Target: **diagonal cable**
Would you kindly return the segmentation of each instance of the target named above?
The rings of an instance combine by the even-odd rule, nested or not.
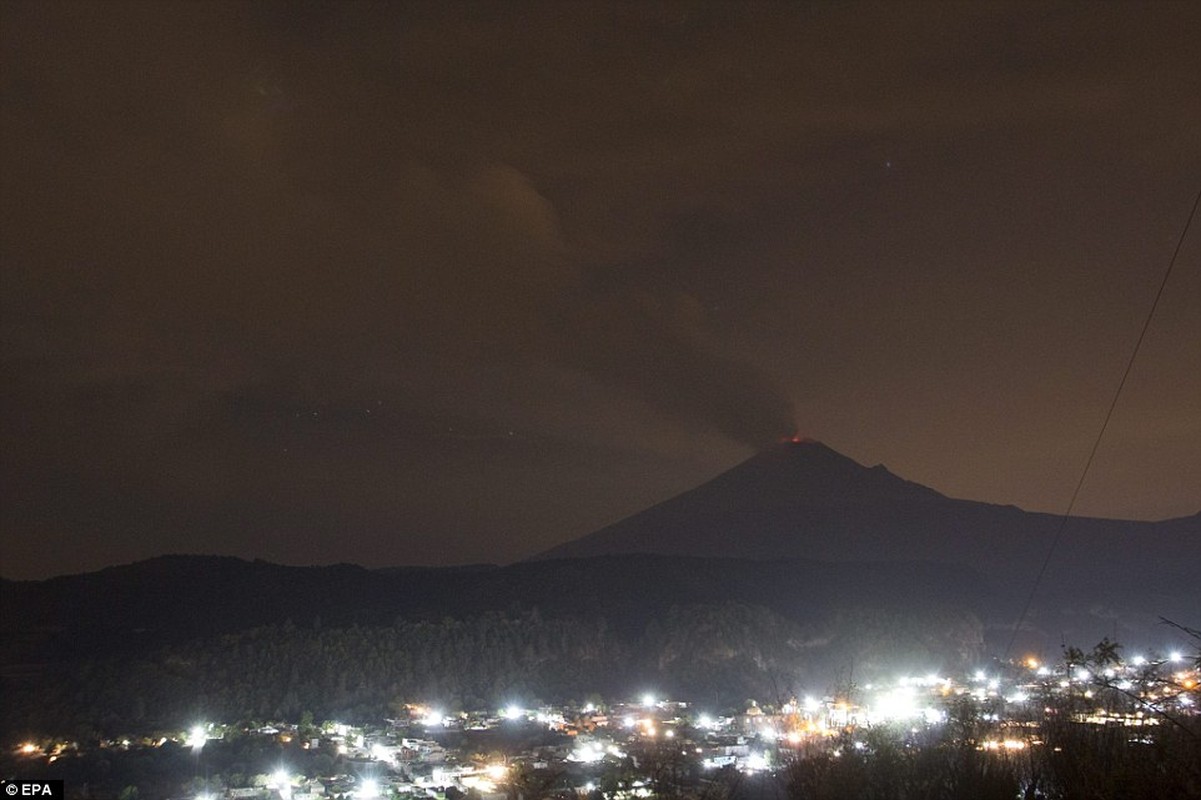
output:
[[[1152,304],[1103,421],[1067,507],[1061,518],[1055,534],[1048,548],[1022,611],[1014,625],[1010,638],[1001,660],[1007,660],[1021,626],[1027,615],[1045,574],[1053,554],[1071,517],[1077,500],[1136,359],[1183,245],[1201,200],[1201,191],[1199,189]]]

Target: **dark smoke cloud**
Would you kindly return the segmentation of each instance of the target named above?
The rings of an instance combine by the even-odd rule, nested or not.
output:
[[[780,387],[747,362],[721,354],[703,340],[703,314],[696,300],[684,294],[662,299],[643,294],[592,297],[566,317],[565,326],[569,350],[565,362],[629,389],[664,414],[698,428],[710,428],[751,447],[760,448],[792,432],[796,420],[793,402]]]

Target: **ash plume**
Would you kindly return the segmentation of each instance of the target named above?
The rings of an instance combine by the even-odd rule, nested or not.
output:
[[[609,295],[581,305],[568,318],[568,352],[564,358],[565,365],[587,371],[601,381],[619,385],[665,415],[697,428],[712,430],[757,449],[793,432],[795,415],[793,404],[782,388],[748,362],[723,354],[703,336],[699,306],[689,295],[675,295],[666,299],[637,294],[629,296]]]

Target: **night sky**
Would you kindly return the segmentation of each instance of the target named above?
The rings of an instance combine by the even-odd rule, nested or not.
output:
[[[2,353],[0,575],[37,578],[175,552],[221,553],[288,563],[434,564],[510,562],[598,528],[711,477],[793,430],[950,495],[1057,512],[1066,507],[1201,183],[1201,3],[586,4],[55,4],[41,1],[0,6]],[[1080,513],[1147,520],[1190,514],[1201,508],[1201,229],[1191,230],[1077,506]]]

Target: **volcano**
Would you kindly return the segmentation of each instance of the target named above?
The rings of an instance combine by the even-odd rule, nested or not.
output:
[[[1201,536],[1201,515],[1155,522],[1063,517],[1006,506],[952,498],[893,474],[882,465],[866,467],[815,440],[787,440],[754,456],[704,484],[593,533],[558,546],[536,557],[544,559],[639,553],[766,560],[803,559],[832,562],[936,562],[954,568],[957,564],[979,572],[1017,596],[1030,589],[1058,534],[1046,574],[1051,593],[1060,598],[1074,596],[1094,607],[1112,605],[1135,589],[1161,614],[1182,613],[1195,621],[1201,610],[1201,596],[1187,555]]]

